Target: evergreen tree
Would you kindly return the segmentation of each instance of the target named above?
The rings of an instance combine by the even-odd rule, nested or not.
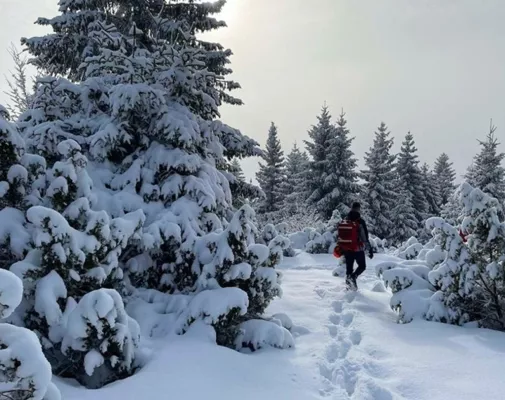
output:
[[[391,136],[386,125],[383,121],[375,134],[374,142],[372,146],[365,156],[365,164],[367,169],[362,172],[362,177],[364,181],[363,188],[363,199],[367,206],[367,220],[370,232],[379,237],[385,239],[390,238],[393,227],[394,220],[393,211],[398,202],[397,195],[395,191],[395,166],[396,156],[390,153],[394,140]]]
[[[251,182],[246,181],[242,168],[237,158],[234,158],[229,167],[229,171],[233,176],[233,178],[227,178],[230,182],[230,188],[233,200],[233,206],[235,210],[240,209],[245,203],[249,203],[260,199],[264,195],[260,188],[255,185]]]
[[[75,77],[75,82],[51,76],[39,80],[31,107],[19,123],[30,147],[44,152],[51,167],[47,207],[32,207],[27,215],[39,249],[31,251],[16,271],[27,281],[29,320],[54,349],[66,356],[60,363],[65,366],[78,350],[85,361],[88,354],[103,361],[114,379],[131,372],[132,364],[128,348],[133,339],[115,337],[115,329],[122,331],[126,320],[114,293],[102,289],[122,288],[122,284],[186,296],[178,315],[184,322],[182,331],[196,321],[214,326],[218,343],[231,346],[241,324],[259,316],[281,289],[275,269],[286,241],[280,236],[270,248],[254,244],[254,213],[245,205],[229,220],[233,212],[231,184],[238,179],[229,171],[232,158],[260,153],[255,142],[216,119],[222,95],[215,75],[206,64],[204,47],[186,26],[188,21],[181,10],[182,23],[161,13],[151,13],[154,3],[169,6],[179,3],[133,1],[126,5],[123,1],[61,0],[61,15],[48,22],[54,28],[54,34],[25,41],[39,64],[49,71]],[[91,313],[102,311],[111,317],[106,324],[94,325],[90,332],[67,332],[62,325],[69,319],[82,322],[84,311]],[[88,309],[98,299],[108,299],[109,309]],[[50,291],[44,304],[37,301],[40,284]],[[99,329],[107,329],[107,337],[97,350]],[[82,365],[78,362],[69,369],[76,376],[82,376]],[[87,340],[87,346],[73,346],[72,340]],[[86,178],[86,170],[93,170],[93,182]],[[216,4],[202,4],[202,12]],[[70,296],[80,303],[70,304]],[[93,386],[98,380],[93,380],[86,385]],[[100,386],[108,379],[98,379]],[[91,162],[83,168],[85,158]],[[117,356],[122,347],[124,357]],[[128,277],[121,280],[123,270]]]
[[[202,3],[192,0],[158,0],[154,1],[136,0],[115,0],[102,4],[92,0],[59,0],[59,9],[62,15],[50,19],[40,18],[35,22],[39,25],[52,27],[54,34],[41,37],[25,38],[21,40],[35,57],[34,62],[36,66],[50,75],[67,77],[73,81],[82,81],[87,77],[83,66],[88,58],[99,54],[100,50],[95,41],[97,32],[104,28],[110,34],[109,39],[111,43],[121,35],[132,35],[132,24],[124,22],[132,22],[136,27],[134,40],[129,43],[130,51],[133,46],[142,49],[154,49],[157,45],[156,41],[159,37],[170,38],[174,49],[180,50],[188,46],[187,36],[191,41],[191,46],[201,54],[201,61],[213,77],[206,84],[218,90],[218,98],[228,104],[243,104],[240,100],[229,95],[228,91],[240,88],[238,83],[224,78],[233,72],[228,66],[232,53],[230,49],[226,49],[219,43],[213,43],[197,38],[197,35],[227,26],[225,22],[216,18],[226,4],[226,0],[220,0]]]
[[[312,158],[310,165],[309,182],[310,194],[308,200],[310,204],[314,204],[321,216],[327,220],[331,218],[336,209],[342,214],[348,212],[351,203],[356,199],[359,192],[359,187],[357,183],[358,175],[355,170],[357,162],[351,149],[351,145],[353,138],[349,137],[349,131],[346,125],[345,112],[341,113],[337,122],[337,126],[331,125],[331,117],[326,106],[322,110],[321,116],[318,117],[319,123],[308,133],[313,142],[306,142],[307,149]]]
[[[245,177],[242,168],[238,159],[233,159],[233,160],[231,164],[231,168],[230,170],[237,180],[239,182],[245,182]]]
[[[0,268],[8,269],[13,263],[23,258],[30,245],[30,236],[25,226],[25,212],[29,206],[40,204],[45,190],[45,174],[46,168],[45,161],[42,157],[26,152],[25,143],[20,135],[16,125],[10,122],[9,114],[5,108],[0,105],[0,219],[2,223],[0,227]]]
[[[313,206],[319,214],[323,216],[326,212],[319,203],[324,196],[324,192],[323,187],[326,176],[329,170],[329,163],[327,159],[327,149],[329,148],[331,139],[335,136],[335,128],[331,123],[331,117],[328,108],[325,104],[321,110],[321,115],[317,117],[319,123],[312,127],[308,134],[312,141],[304,141],[308,152],[311,158],[309,165],[308,182],[308,203]]]
[[[215,119],[219,116],[218,107],[223,103],[242,104],[241,100],[230,95],[230,91],[240,87],[238,83],[225,78],[233,72],[228,66],[232,52],[218,43],[213,43],[197,38],[200,34],[226,26],[225,22],[215,18],[226,4],[225,0],[206,2],[175,0],[159,0],[151,1],[139,0],[98,2],[94,0],[60,0],[60,15],[53,18],[38,18],[37,24],[51,27],[54,34],[21,40],[34,57],[33,62],[41,71],[53,76],[63,76],[74,82],[83,81],[90,77],[112,77],[121,76],[121,81],[131,83],[145,82],[154,76],[166,88],[170,85],[172,89],[169,95],[209,122],[208,130],[219,139],[224,157],[216,158],[216,168],[227,177],[230,160],[235,157],[262,156],[257,142]],[[54,137],[53,154],[56,154],[55,146],[61,141],[69,138],[77,139],[67,133],[78,131],[80,135],[90,134],[76,125],[49,133]],[[124,139],[132,149],[143,146],[139,141],[142,135],[125,128]],[[95,87],[93,100],[100,103],[103,88]],[[41,107],[46,114],[51,113],[54,107]],[[35,140],[34,146],[45,152],[43,146]],[[191,70],[192,77],[186,76],[184,69]],[[52,101],[63,103],[65,99],[53,99]],[[47,162],[51,163],[51,158],[46,155]]]
[[[442,200],[440,193],[440,187],[438,186],[438,182],[435,175],[429,168],[428,164],[424,163],[421,169],[423,181],[424,193],[429,206],[428,211],[429,216],[436,216],[440,215]]]
[[[284,200],[282,210],[289,215],[297,214],[304,206],[306,198],[308,168],[309,160],[307,154],[299,149],[296,142],[286,159],[286,178],[282,185]]]
[[[266,197],[260,207],[260,211],[266,213],[277,211],[282,208],[283,195],[281,186],[285,178],[284,159],[284,155],[277,134],[277,126],[272,122],[268,135],[266,150],[263,159],[265,163],[260,163],[257,175],[257,179]]]
[[[437,183],[438,187],[440,191],[440,201],[442,206],[448,203],[450,199],[456,188],[455,183],[455,178],[456,174],[447,154],[446,153],[442,153],[435,162],[434,171],[435,179]]]
[[[498,152],[499,142],[495,135],[496,127],[491,124],[490,130],[485,141],[479,141],[481,148],[480,153],[475,156],[473,166],[467,171],[466,178],[471,185],[480,189],[491,196],[502,201],[505,199],[505,169],[503,166],[503,160],[505,157],[505,153]]]
[[[419,161],[413,135],[409,131],[402,145],[400,154],[398,156],[397,169],[397,175],[399,180],[400,188],[408,193],[411,200],[414,211],[414,215],[418,232],[424,228],[423,222],[426,218],[429,211],[429,207],[424,190],[422,173],[419,167]]]
[[[411,193],[405,188],[396,186],[398,201],[392,211],[393,219],[393,228],[387,238],[394,244],[398,246],[410,238],[417,235],[418,227],[418,223],[415,216],[415,210],[413,204]]]

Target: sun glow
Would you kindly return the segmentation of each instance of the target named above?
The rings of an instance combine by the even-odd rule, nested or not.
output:
[[[230,24],[236,21],[236,18],[238,14],[239,6],[239,2],[244,0],[227,0],[226,4],[223,9],[219,16],[221,18],[229,24]]]

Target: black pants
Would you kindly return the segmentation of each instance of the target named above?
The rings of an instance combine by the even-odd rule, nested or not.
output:
[[[346,263],[346,272],[347,276],[354,275],[356,278],[363,273],[366,269],[366,259],[364,251],[360,251],[356,252],[345,252],[344,256]],[[353,273],[354,266],[355,261],[359,267]]]

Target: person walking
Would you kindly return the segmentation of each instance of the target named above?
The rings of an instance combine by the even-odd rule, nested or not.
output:
[[[366,269],[366,260],[365,251],[367,251],[371,260],[373,257],[373,250],[370,243],[368,229],[365,221],[361,216],[361,206],[359,202],[355,202],[347,216],[338,226],[338,245],[344,256],[346,265],[346,283],[347,287],[353,290],[357,290],[357,279]],[[358,269],[354,270],[355,261]]]

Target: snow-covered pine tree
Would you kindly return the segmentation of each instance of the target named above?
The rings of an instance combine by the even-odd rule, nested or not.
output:
[[[85,294],[79,302],[71,311],[67,312],[67,322],[62,344],[62,351],[72,362],[70,368],[74,377],[85,386],[92,389],[99,388],[115,380],[130,376],[134,367],[135,351],[140,339],[140,329],[138,323],[126,314],[123,301],[119,293],[112,289],[100,289]]]
[[[438,186],[438,182],[435,175],[430,169],[429,164],[424,163],[421,168],[422,178],[422,182],[424,189],[423,191],[429,206],[428,211],[428,216],[438,216],[440,215],[442,200],[440,193],[440,187]]]
[[[455,182],[456,173],[452,165],[447,154],[446,153],[442,153],[435,162],[433,173],[434,173],[437,184],[440,191],[441,202],[441,206],[443,206],[449,202],[450,198],[456,189]]]
[[[396,186],[396,192],[399,200],[392,211],[393,219],[393,226],[387,239],[397,246],[409,239],[417,235],[418,228],[418,224],[415,216],[415,212],[412,200],[411,193],[405,188],[400,186]]]
[[[238,159],[234,158],[229,166],[229,170],[235,179],[229,179],[230,183],[230,188],[233,200],[233,207],[237,210],[241,208],[246,202],[249,203],[261,199],[264,195],[260,188],[250,182],[246,181],[242,168]]]
[[[32,206],[26,213],[34,247],[23,260],[14,264],[10,269],[25,282],[25,326],[39,335],[48,358],[57,374],[64,373],[90,386],[97,378],[84,372],[85,357],[69,359],[61,347],[61,343],[69,328],[67,318],[82,297],[95,290],[102,288],[116,288],[121,291],[123,283],[123,272],[119,265],[119,259],[124,248],[128,245],[131,238],[140,238],[140,230],[145,219],[143,212],[139,210],[111,220],[106,211],[95,211],[91,209],[94,202],[91,180],[86,170],[87,161],[80,151],[79,145],[74,140],[66,140],[57,145],[63,161],[57,161],[47,174],[48,184],[45,206]],[[125,369],[123,363],[116,364],[113,358],[118,355],[113,352],[106,356],[112,364],[108,374],[99,379],[102,384],[110,382],[119,374],[132,373],[131,365]],[[100,331],[89,332],[89,339],[103,340]],[[129,330],[123,330],[123,334],[128,335]]]
[[[308,133],[311,141],[304,141],[308,152],[311,158],[309,165],[309,170],[307,183],[308,195],[308,203],[314,207],[321,216],[327,219],[326,210],[318,203],[325,195],[323,188],[324,182],[329,170],[329,163],[327,157],[327,150],[330,146],[331,139],[335,137],[335,128],[331,121],[331,116],[325,103],[322,109],[320,116],[317,117],[318,121],[317,125],[313,126]]]
[[[29,248],[30,238],[29,234],[25,227],[25,212],[28,207],[40,203],[45,187],[45,161],[42,157],[26,153],[25,144],[19,133],[15,124],[9,122],[9,114],[5,108],[0,105],[0,219],[2,223],[0,227],[0,268],[8,269],[14,262],[22,259]]]
[[[259,211],[263,213],[269,213],[277,211],[281,209],[283,200],[282,184],[285,179],[285,175],[284,154],[278,137],[277,126],[272,122],[269,130],[265,153],[263,157],[264,163],[259,162],[259,170],[256,176],[261,188],[265,195],[265,197],[260,207]]]
[[[295,143],[291,151],[286,158],[286,177],[282,185],[282,192],[284,197],[282,211],[283,209],[283,214],[292,215],[302,211],[300,210],[306,207],[307,187],[307,179],[309,159],[306,153],[301,151]]]
[[[467,244],[461,238],[459,229],[440,219],[431,219],[426,222],[434,227],[438,243],[447,253],[446,257],[439,267],[430,272],[429,279],[439,289],[437,296],[449,310],[445,322],[459,324],[474,321],[487,328],[505,330],[505,276],[504,271],[505,227],[503,220],[503,210],[498,200],[464,182],[458,190],[463,217],[461,228],[467,235]]]
[[[459,193],[455,190],[449,198],[448,202],[442,207],[441,212],[441,216],[445,221],[451,225],[456,227],[460,226],[461,221],[462,217],[462,209],[459,198]]]
[[[351,149],[351,145],[353,138],[349,136],[349,132],[345,118],[345,113],[342,111],[337,122],[337,126],[332,125],[328,108],[324,106],[321,114],[318,118],[318,125],[314,126],[309,132],[312,142],[306,141],[307,149],[311,157],[309,177],[309,204],[313,204],[324,219],[330,219],[334,211],[338,209],[341,214],[345,214],[349,209],[351,203],[356,199],[359,189],[357,182],[358,174],[355,170],[357,162]]]
[[[394,141],[385,123],[382,121],[375,134],[373,145],[365,156],[365,164],[367,168],[361,173],[364,182],[362,190],[363,194],[363,199],[367,206],[367,221],[370,232],[382,239],[389,239],[393,230],[394,218],[393,211],[399,202],[395,190],[395,180],[396,178],[395,167],[396,156],[390,152]]]
[[[129,243],[122,260],[127,267],[127,281],[139,287],[156,289],[188,296],[187,321],[210,322],[219,333],[229,338],[236,330],[236,315],[247,319],[249,302],[246,288],[254,286],[257,298],[271,298],[271,285],[256,282],[253,274],[229,282],[215,279],[232,272],[230,259],[240,260],[237,243],[229,231],[237,227],[226,219],[233,208],[229,182],[235,179],[229,171],[229,159],[261,153],[254,142],[216,119],[221,95],[216,76],[205,67],[204,56],[196,44],[197,39],[180,24],[138,7],[150,5],[138,1],[131,10],[118,1],[99,3],[89,0],[65,0],[61,7],[62,15],[50,21],[56,34],[25,41],[41,66],[52,52],[56,62],[45,67],[51,71],[75,71],[82,82],[72,83],[65,79],[48,78],[38,86],[33,108],[25,113],[22,125],[34,148],[47,149],[48,156],[56,157],[56,144],[70,137],[80,144],[91,161],[98,202],[96,208],[105,210],[114,218],[120,218],[135,210],[143,209],[147,219],[139,241]],[[266,248],[261,254],[261,260],[269,260],[267,278],[272,286],[279,251]],[[214,267],[198,261],[210,253],[215,259]],[[82,59],[77,67],[68,57],[68,53]],[[214,246],[217,235],[221,238],[218,253]],[[208,243],[208,248],[198,247],[198,243]],[[216,319],[206,318],[208,310]]]
[[[472,167],[467,171],[466,178],[471,185],[480,189],[492,197],[496,198],[502,203],[505,198],[505,169],[503,166],[503,161],[505,157],[505,153],[500,153],[498,149],[500,143],[495,135],[496,128],[491,121],[490,130],[485,141],[479,141],[482,150],[474,157],[474,161]]]
[[[75,82],[82,81],[91,76],[89,60],[99,58],[105,66],[101,73],[122,74],[129,70],[131,79],[128,83],[143,82],[156,68],[159,80],[172,81],[174,95],[193,112],[209,121],[209,130],[220,140],[224,157],[216,160],[217,168],[231,183],[234,179],[229,173],[229,163],[235,156],[240,158],[263,155],[257,142],[215,119],[219,116],[218,106],[223,103],[242,104],[241,100],[232,96],[229,92],[240,87],[238,83],[225,78],[233,72],[229,67],[231,52],[219,43],[212,43],[198,38],[199,34],[226,26],[225,22],[215,18],[227,1],[223,0],[203,2],[181,0],[133,1],[114,0],[99,4],[94,0],[61,0],[59,9],[62,14],[52,18],[38,18],[37,24],[51,27],[53,34],[41,37],[23,38],[22,42],[35,57],[32,61],[39,69],[53,76],[64,76]],[[192,83],[184,81],[184,73],[174,76],[176,69],[166,65],[166,59],[176,57],[181,65],[198,70],[199,89],[194,91],[187,90]],[[68,136],[68,128],[64,126],[63,132],[52,132],[54,136],[61,135],[78,140]],[[259,194],[253,187],[247,187],[249,192]],[[50,113],[53,107],[46,107],[43,112]],[[96,90],[93,95],[100,96],[101,90]],[[74,126],[81,134],[89,134]],[[143,61],[149,62],[141,68]],[[137,58],[130,58],[134,52]],[[52,162],[46,153],[46,160]],[[136,143],[132,142],[130,146],[135,147]],[[104,43],[107,50],[103,53]],[[100,102],[99,96],[94,100]],[[145,56],[151,53],[151,58]],[[134,73],[132,67],[138,70]]]
[[[241,182],[245,182],[245,177],[242,168],[238,159],[233,159],[232,163],[231,164],[231,171],[237,180],[237,181]]]
[[[156,39],[178,31],[186,32],[191,38],[191,45],[201,54],[200,61],[204,63],[204,67],[215,77],[210,84],[218,89],[220,102],[242,105],[242,100],[230,96],[228,92],[241,87],[237,82],[224,79],[233,72],[229,67],[232,51],[223,47],[220,43],[213,43],[197,38],[199,34],[226,27],[226,22],[216,18],[226,4],[226,0],[215,0],[208,2],[199,2],[192,0],[159,0],[155,1],[133,0],[126,2],[122,0],[115,0],[106,5],[97,5],[95,0],[59,0],[59,9],[62,15],[51,18],[39,18],[36,23],[42,26],[49,26],[55,34],[42,37],[23,38],[22,42],[35,57],[35,65],[50,75],[67,77],[72,81],[83,81],[86,77],[82,65],[88,57],[96,55],[97,47],[94,41],[94,33],[100,25],[107,29],[112,28],[109,21],[116,21],[114,27],[118,32],[111,35],[111,41],[117,38],[116,34],[129,35],[132,26],[121,21],[134,21],[136,28],[135,47],[149,49],[156,45]],[[170,40],[176,51],[189,46],[185,35],[175,35]],[[69,37],[79,39],[76,43],[67,41]],[[76,52],[68,54],[69,47]],[[170,20],[170,24],[163,23]]]
[[[352,142],[355,138],[350,136],[350,132],[347,126],[347,121],[345,118],[346,113],[342,110],[336,123],[336,133],[330,142],[330,146],[327,150],[327,156],[330,168],[328,176],[325,182],[328,192],[327,196],[321,200],[327,211],[326,215],[333,219],[333,214],[337,209],[342,217],[349,212],[351,204],[358,199],[360,191],[360,187],[358,183],[357,160],[351,148]]]
[[[429,205],[424,194],[423,179],[422,173],[419,167],[419,162],[417,152],[413,135],[409,131],[402,144],[397,163],[396,170],[399,181],[400,189],[398,193],[402,190],[406,191],[411,199],[418,232],[424,229],[424,221],[428,215],[429,209]]]
[[[2,376],[0,391],[0,398],[27,400],[60,400],[61,396],[59,391],[51,381],[52,375],[51,366],[44,356],[39,340],[33,331],[6,323],[0,323],[0,369]],[[21,303],[23,294],[23,288],[21,280],[9,271],[0,270],[0,320],[4,320],[10,316]]]
[[[471,267],[454,280],[458,282],[464,282],[464,286],[458,292],[470,300],[463,303],[463,311],[467,313],[471,319],[479,321],[481,326],[492,329],[505,330],[505,227],[503,207],[499,200],[476,188],[464,182],[460,189],[460,200],[463,207],[462,231],[467,233],[468,247],[471,258]]]

